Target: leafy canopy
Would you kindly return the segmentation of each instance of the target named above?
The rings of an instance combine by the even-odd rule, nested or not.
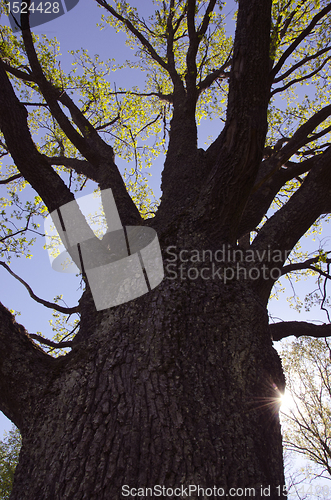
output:
[[[19,430],[13,425],[12,429],[6,434],[4,440],[0,442],[0,500],[8,500],[11,492],[14,477],[15,469],[17,465],[21,446],[21,436]]]
[[[86,49],[71,52],[72,70],[66,73],[62,68],[59,41],[43,36],[32,35],[41,67],[47,79],[58,89],[67,93],[104,140],[112,145],[116,156],[135,166],[124,171],[124,178],[129,192],[144,217],[152,216],[158,206],[148,182],[148,170],[158,156],[166,151],[176,89],[180,85],[187,91],[196,93],[196,121],[202,127],[206,118],[215,120],[219,132],[226,115],[229,70],[231,64],[233,37],[230,20],[236,16],[236,2],[210,1],[197,0],[193,20],[188,15],[188,2],[180,0],[154,0],[154,13],[140,3],[138,8],[124,1],[108,2],[97,0],[103,11],[99,28],[110,26],[117,32],[123,32],[134,55],[128,60],[119,62],[114,59],[103,60],[99,55],[91,56]],[[330,92],[331,28],[329,20],[319,14],[330,4],[325,0],[273,0],[270,63],[273,82],[268,115],[269,126],[265,158],[275,156],[281,146],[291,139],[296,131],[311,117],[328,104]],[[57,123],[45,101],[37,84],[28,78],[30,69],[22,37],[13,34],[8,26],[1,25],[0,54],[3,61],[16,70],[8,72],[17,94],[29,111],[28,122],[34,141],[40,152],[48,157],[53,166],[71,189],[78,192],[87,186],[87,177],[70,167],[66,159],[84,160],[82,156]],[[1,179],[16,178],[5,185],[6,191],[0,199],[0,255],[9,262],[12,255],[29,257],[47,211],[40,197],[34,196],[12,162],[4,138],[0,133]],[[302,145],[283,164],[284,169],[304,162],[322,153],[329,145],[331,129],[330,115],[314,127]],[[291,179],[282,186],[257,230],[261,228],[269,215],[282,207],[300,186],[308,171],[303,168],[303,173]],[[129,69],[144,83],[125,88],[113,83],[113,72]],[[190,32],[193,21],[199,42],[193,62],[191,56]],[[309,257],[297,246],[293,255],[296,260]],[[321,226],[318,220],[311,231],[320,232]],[[78,131],[77,126],[67,112],[72,126]],[[1,13],[5,13],[6,5],[1,1]],[[318,248],[322,255],[326,255],[326,249]],[[192,74],[195,79],[192,91]]]

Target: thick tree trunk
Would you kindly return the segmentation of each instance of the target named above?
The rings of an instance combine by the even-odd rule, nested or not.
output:
[[[190,484],[204,488],[223,488],[226,496],[230,488],[255,488],[255,498],[264,498],[260,489],[271,487],[269,498],[286,498],[278,493],[283,487],[282,451],[277,399],[284,382],[280,362],[271,342],[265,308],[251,289],[249,282],[194,279],[173,279],[165,261],[167,278],[153,291],[140,298],[112,309],[96,313],[87,294],[82,299],[82,328],[72,352],[55,363],[51,377],[24,423],[22,449],[11,500],[77,499],[104,500],[124,498],[129,488],[152,488],[158,485],[170,488],[183,488],[183,499]],[[199,496],[191,490],[191,498],[220,498],[209,490]],[[156,492],[149,494],[140,490],[140,498],[157,498]],[[235,495],[231,489],[233,497],[248,498],[250,493]]]
[[[229,85],[229,98],[225,128],[208,152],[198,151],[194,113],[197,97],[195,57],[200,34],[192,24],[193,2],[188,7],[190,42],[187,61],[186,90],[176,70],[168,31],[167,64],[161,58],[161,66],[168,70],[174,84],[173,116],[167,157],[162,178],[163,198],[155,219],[147,221],[157,229],[165,259],[166,277],[157,288],[140,298],[111,309],[96,312],[89,292],[85,292],[81,302],[81,326],[69,355],[53,360],[35,346],[21,328],[13,323],[9,314],[0,307],[0,341],[2,348],[0,363],[1,408],[20,428],[24,440],[11,500],[108,500],[139,497],[143,498],[172,497],[171,488],[176,498],[285,498],[281,437],[278,413],[280,392],[285,384],[279,359],[273,348],[268,326],[266,303],[274,279],[243,279],[244,272],[226,281],[218,269],[234,263],[194,262],[174,261],[167,251],[169,245],[177,246],[179,251],[217,249],[230,243],[234,246],[241,235],[238,229],[261,163],[267,128],[267,108],[270,95],[269,52],[271,17],[271,0],[240,0]],[[37,58],[30,33],[26,30],[23,37],[34,79],[59,125],[86,161],[80,162],[88,176],[96,180],[102,189],[112,187],[123,225],[140,224],[141,220],[112,159],[112,149],[98,137],[97,132],[67,95],[48,83]],[[0,126],[17,167],[43,199],[50,212],[73,199],[73,195],[51,167],[52,162],[38,152],[32,140],[27,122],[27,114],[15,95],[1,62],[0,67]],[[269,246],[284,251],[292,247],[302,234],[292,230],[291,237],[283,242],[278,230],[283,224],[273,225],[269,239],[260,232],[253,245],[264,252]],[[79,133],[60,107],[59,102],[68,109]],[[295,205],[291,221],[294,227],[297,210]],[[244,234],[251,226],[246,222]]]

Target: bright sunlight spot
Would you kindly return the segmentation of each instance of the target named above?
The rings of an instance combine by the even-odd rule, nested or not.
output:
[[[293,408],[295,405],[294,401],[291,394],[288,390],[285,389],[285,393],[280,396],[281,404],[281,409],[280,407],[281,412],[286,413],[290,413]]]

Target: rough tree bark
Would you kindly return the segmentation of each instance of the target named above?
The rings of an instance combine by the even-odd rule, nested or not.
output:
[[[36,150],[27,123],[27,113],[16,97],[7,75],[11,74],[37,84],[54,117],[86,161],[68,160],[67,164],[98,182],[101,188],[112,187],[123,225],[149,225],[157,230],[163,254],[166,277],[158,287],[142,297],[108,310],[96,312],[88,286],[80,301],[81,325],[68,355],[54,359],[44,353],[4,307],[0,307],[0,409],[21,429],[23,444],[11,500],[57,499],[78,500],[106,500],[123,498],[122,485],[137,488],[160,486],[176,488],[198,485],[203,488],[224,488],[225,496],[231,488],[255,488],[255,498],[264,498],[261,489],[270,487],[269,499],[285,498],[281,435],[278,413],[280,392],[284,390],[284,378],[279,358],[272,345],[266,306],[273,283],[281,273],[287,253],[316,218],[330,209],[330,149],[318,160],[284,172],[279,170],[261,186],[260,180],[282,160],[261,164],[267,128],[267,110],[271,84],[269,51],[271,0],[240,0],[230,79],[227,119],[223,132],[207,152],[198,151],[195,109],[197,99],[195,57],[199,35],[191,21],[195,3],[189,0],[187,12],[191,44],[187,57],[188,72],[185,83],[176,74],[169,43],[167,58],[162,64],[171,76],[174,86],[174,109],[168,152],[162,179],[163,197],[156,218],[143,221],[128,194],[114,162],[111,147],[105,143],[66,94],[53,87],[44,77],[27,26],[23,36],[31,71],[11,68],[7,62],[0,62],[0,127],[17,168],[43,199],[50,212],[74,197],[51,166],[67,159],[48,159]],[[255,228],[282,184],[292,177],[311,169],[302,186],[289,202],[264,227],[251,245],[253,252],[279,251],[280,259],[272,264],[280,274],[263,276],[262,270],[271,268],[267,252],[259,263],[242,259],[239,272],[232,254],[219,265],[216,261],[176,262],[172,268],[173,252],[185,251],[185,259],[193,251],[243,250],[236,241]],[[218,270],[221,266],[234,269],[228,280]],[[73,126],[58,103],[66,107],[77,128]],[[192,493],[191,498],[207,498],[207,494]]]

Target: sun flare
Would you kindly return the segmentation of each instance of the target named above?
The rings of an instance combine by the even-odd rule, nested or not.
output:
[[[281,408],[280,408],[283,413],[290,413],[292,409],[293,411],[294,402],[293,398],[291,394],[288,390],[285,389],[285,393],[280,396]]]

